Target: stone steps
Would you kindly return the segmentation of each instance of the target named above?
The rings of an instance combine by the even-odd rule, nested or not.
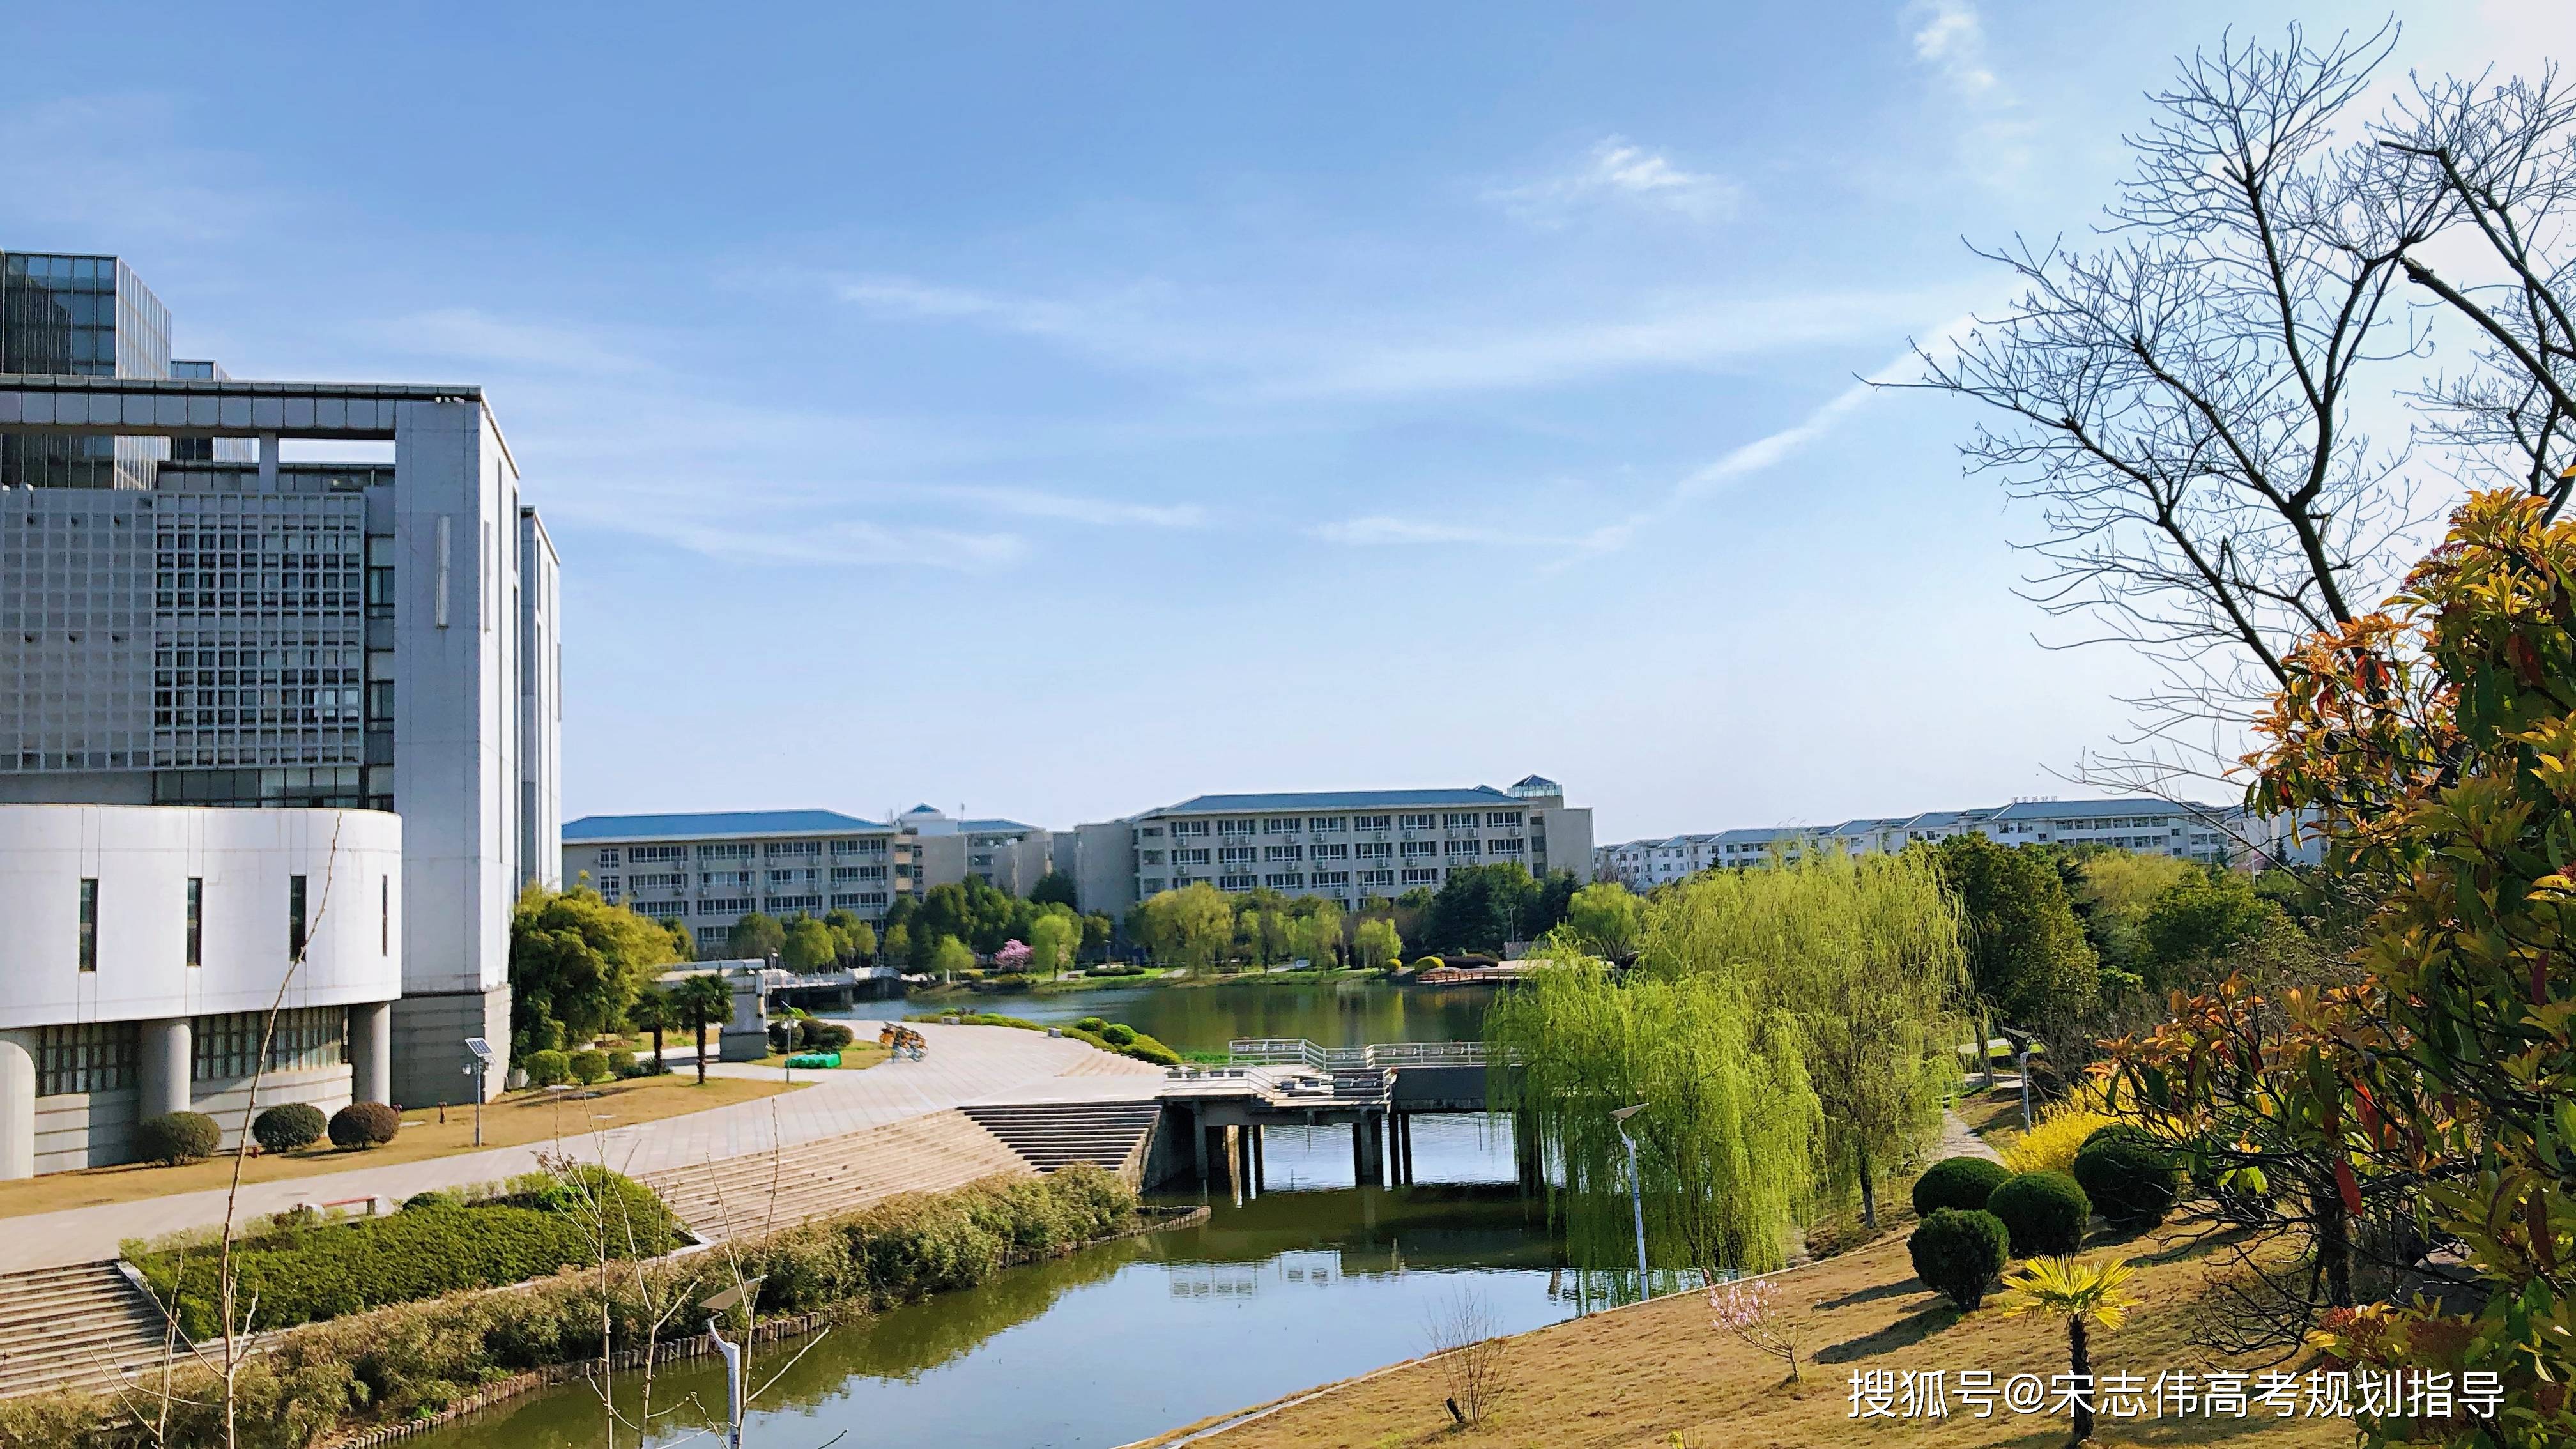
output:
[[[158,1368],[165,1354],[165,1321],[157,1305],[110,1260],[0,1275],[0,1398],[70,1387],[95,1387]],[[175,1352],[188,1353],[184,1339]]]
[[[791,1146],[778,1155],[756,1154],[649,1175],[644,1179],[701,1238],[743,1236],[861,1208],[899,1193],[946,1191],[998,1175],[1029,1175],[1032,1165],[961,1113],[951,1109],[879,1127]]]
[[[1134,1181],[1141,1172],[1144,1154],[1162,1114],[1160,1104],[1152,1100],[1026,1104],[970,1105],[959,1110],[1041,1172],[1049,1172],[1075,1161],[1089,1162]]]

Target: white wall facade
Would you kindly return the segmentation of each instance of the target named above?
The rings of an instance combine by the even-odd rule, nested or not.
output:
[[[164,1110],[213,1111],[231,1140],[251,1109],[293,1099],[336,1108],[371,1079],[381,1096],[385,1006],[401,994],[405,930],[403,821],[380,810],[35,804],[0,806],[0,1022],[0,1177],[119,1161],[134,1120]],[[209,1066],[191,1042],[234,1014],[264,1014],[274,1005],[328,1027],[334,1042],[323,1065],[289,1064],[265,1080],[254,1104],[245,1072]],[[42,1090],[70,1050],[66,1030],[102,1033],[84,1049],[118,1059],[88,1090]],[[301,876],[305,946],[301,966],[292,966],[297,878]],[[15,1090],[21,1058],[30,1069],[23,1094]]]

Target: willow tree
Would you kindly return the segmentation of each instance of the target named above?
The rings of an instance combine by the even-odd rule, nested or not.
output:
[[[1659,893],[1648,907],[1642,961],[1650,980],[1708,979],[1736,986],[1757,1011],[1786,1013],[1797,1025],[1798,1051],[1824,1114],[1818,1166],[1826,1193],[1844,1201],[1856,1189],[1866,1221],[1874,1225],[1878,1180],[1914,1159],[1939,1133],[1943,1097],[1958,1081],[1957,1045],[1970,1029],[1959,1016],[1969,980],[1957,904],[1927,851],[1849,857],[1838,850],[1809,848],[1762,869],[1716,873]]]
[[[1799,1055],[1799,1028],[1785,1013],[1758,1009],[1740,982],[1702,976],[1616,982],[1600,962],[1571,954],[1498,999],[1487,1016],[1488,1041],[1518,1058],[1519,1071],[1493,1074],[1499,1101],[1538,1133],[1538,1149],[1562,1164],[1564,1224],[1576,1262],[1607,1265],[1627,1262],[1632,1228],[1626,1153],[1613,1112],[1628,1105],[1645,1105],[1627,1125],[1639,1143],[1639,1175],[1656,1258],[1666,1267],[1760,1271],[1782,1266],[1786,1233],[1808,1208],[1822,1110]]]

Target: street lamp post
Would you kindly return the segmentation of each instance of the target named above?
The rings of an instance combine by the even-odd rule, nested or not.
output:
[[[474,1061],[467,1069],[474,1081],[473,1144],[477,1148],[483,1146],[483,1134],[480,1108],[486,1094],[486,1072],[495,1055],[488,1041],[480,1037],[466,1038],[465,1044]]]
[[[1642,1213],[1642,1183],[1636,1144],[1627,1129],[1627,1120],[1644,1109],[1645,1104],[1637,1104],[1615,1110],[1611,1115],[1625,1146],[1631,1169],[1632,1204],[1638,1267],[1640,1277],[1639,1288],[1640,1300],[1647,1296],[1647,1278],[1648,1268],[1646,1242]]]

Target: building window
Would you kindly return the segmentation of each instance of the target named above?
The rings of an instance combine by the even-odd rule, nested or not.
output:
[[[135,1022],[114,1023],[48,1026],[39,1028],[37,1054],[37,1094],[43,1096],[112,1091],[133,1087],[139,1035]]]
[[[185,958],[186,967],[195,968],[202,966],[202,878],[191,877],[186,882]]]
[[[1401,873],[1403,883],[1407,885],[1428,884],[1437,884],[1440,873],[1437,868],[1422,868],[1406,867]]]
[[[696,903],[696,914],[703,916],[722,916],[737,917],[750,913],[756,904],[752,898],[704,898]]]
[[[290,877],[289,924],[290,961],[301,961],[306,953],[308,921],[307,907],[308,901],[307,888],[308,876],[297,874]]]
[[[1265,832],[1273,834],[1288,834],[1299,833],[1304,827],[1303,816],[1268,818],[1263,823]]]
[[[757,855],[757,847],[746,843],[727,844],[703,844],[696,847],[696,855],[701,860],[749,859]],[[677,859],[676,855],[669,858]]]
[[[687,858],[687,846],[638,846],[627,851],[628,862],[635,864],[682,861]]]
[[[1348,822],[1347,817],[1338,816],[1314,817],[1308,821],[1309,830],[1314,833],[1336,833],[1346,830]]]
[[[98,883],[94,877],[80,880],[79,900],[78,971],[93,974],[97,968]]]
[[[766,854],[773,857],[818,856],[821,852],[821,842],[812,840],[771,842],[766,845]]]
[[[1250,819],[1228,819],[1217,822],[1219,836],[1247,836],[1255,833],[1256,822]]]
[[[390,955],[390,876],[380,877],[380,955]]]
[[[1427,857],[1437,855],[1439,848],[1439,841],[1404,841],[1402,845],[1402,855],[1407,858]]]
[[[1357,858],[1385,860],[1391,857],[1393,850],[1393,843],[1379,841],[1375,842],[1359,842],[1355,848]]]
[[[1195,865],[1208,865],[1211,860],[1211,850],[1206,847],[1176,849],[1171,852],[1171,863],[1176,866]]]
[[[1496,827],[1519,828],[1523,822],[1522,811],[1495,811],[1486,813],[1486,822],[1489,826]]]
[[[1434,828],[1438,817],[1432,813],[1423,813],[1405,813],[1398,816],[1399,828],[1409,830]]]
[[[1204,820],[1185,820],[1171,822],[1169,828],[1172,837],[1204,837],[1210,834],[1209,822]],[[1157,833],[1151,826],[1139,833],[1150,836]]]
[[[1287,861],[1300,861],[1303,857],[1303,846],[1291,844],[1267,846],[1265,853],[1267,859],[1274,862]]]
[[[1446,842],[1447,855],[1461,857],[1477,857],[1480,853],[1480,843],[1473,839],[1454,839]]]
[[[1255,888],[1257,881],[1255,876],[1248,874],[1221,874],[1217,882],[1219,889],[1231,892],[1249,891]]]
[[[1303,889],[1305,882],[1304,875],[1300,872],[1272,872],[1266,878],[1266,883],[1271,889],[1284,890]]]
[[[614,867],[622,865],[620,848],[610,847],[598,850],[596,854],[596,865],[600,867]]]
[[[1353,817],[1353,828],[1360,831],[1384,831],[1391,828],[1391,817],[1384,814],[1372,814]]]
[[[345,1061],[346,1007],[323,1007],[279,1011],[273,1028],[265,1031],[269,1043],[264,1070],[274,1072],[310,1070],[339,1066]],[[192,1079],[198,1081],[235,1080],[251,1076],[260,1063],[259,1048],[266,1024],[264,1012],[244,1012],[200,1017],[192,1023],[193,1054]]]
[[[632,904],[630,909],[650,919],[667,920],[687,916],[690,905],[684,901],[639,901]]]

